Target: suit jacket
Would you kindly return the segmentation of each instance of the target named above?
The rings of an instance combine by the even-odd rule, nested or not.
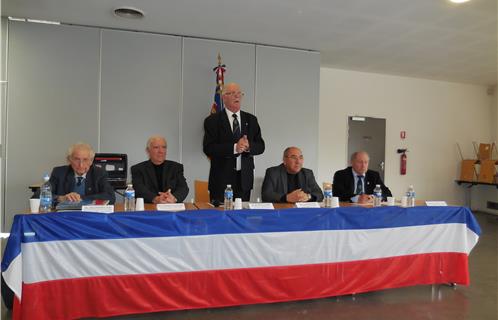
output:
[[[234,139],[228,117],[225,111],[216,113],[207,117],[204,122],[204,128],[203,151],[211,160],[208,188],[212,199],[217,199],[222,200],[224,190],[227,184],[235,185],[236,175],[236,157],[241,156],[241,189],[244,191],[249,191],[253,188],[254,172],[254,163],[253,156],[264,153],[265,145],[257,119],[254,115],[240,110],[240,121],[241,135],[247,135],[250,146],[250,150],[239,155],[234,154]]]
[[[108,200],[112,205],[115,201],[115,196],[113,187],[110,184],[107,179],[107,172],[103,169],[96,167],[92,165],[86,175],[85,184],[85,195],[81,197],[86,200]],[[74,171],[71,166],[68,165],[64,166],[60,166],[53,169],[49,180],[51,184],[53,195],[58,196],[65,195],[74,191],[75,179]]]
[[[182,202],[187,197],[189,190],[184,174],[183,165],[173,161],[165,160],[163,168],[163,182],[164,190],[160,190],[157,184],[157,180],[153,163],[149,160],[147,160],[131,167],[132,181],[136,196],[144,198],[144,201],[148,203],[152,203],[154,198],[158,195],[159,192],[164,192],[171,188],[171,192],[178,202]]]
[[[333,195],[339,197],[339,201],[351,201],[351,198],[355,196],[354,183],[354,177],[352,167],[347,168],[342,170],[337,171],[334,175],[333,182]],[[384,201],[388,197],[392,196],[391,192],[384,184],[378,172],[371,170],[367,170],[364,181],[365,191],[366,194],[372,194],[377,183],[381,186]]]
[[[279,166],[272,167],[267,169],[265,175],[262,187],[262,198],[264,202],[282,202],[282,197],[293,190],[288,190],[288,183],[286,167],[281,163]],[[316,182],[314,175],[312,170],[303,168],[297,173],[298,184],[303,191],[312,195],[312,199],[309,201],[323,201],[323,195],[322,191]]]

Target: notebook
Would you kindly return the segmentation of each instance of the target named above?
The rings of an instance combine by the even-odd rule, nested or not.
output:
[[[79,202],[77,202],[65,201],[61,202],[56,205],[56,211],[68,211],[81,210],[83,205],[106,205],[110,202],[107,200],[83,200]]]

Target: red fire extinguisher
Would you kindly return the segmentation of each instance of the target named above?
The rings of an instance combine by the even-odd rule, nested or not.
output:
[[[406,175],[407,165],[407,157],[406,152],[409,150],[405,149],[399,149],[398,148],[397,153],[401,154],[400,157],[400,175]]]

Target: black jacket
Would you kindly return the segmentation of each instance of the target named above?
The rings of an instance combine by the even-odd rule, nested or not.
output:
[[[354,177],[352,167],[347,168],[342,170],[337,171],[334,175],[333,182],[333,195],[339,197],[339,201],[351,201],[351,198],[355,196],[354,183]],[[383,199],[386,200],[386,198],[392,196],[391,192],[384,184],[378,172],[371,170],[367,170],[364,183],[365,187],[365,194],[372,194],[376,184],[380,184],[382,191]]]
[[[137,198],[144,198],[145,203],[152,203],[154,198],[158,195],[159,192],[164,192],[171,188],[171,192],[178,202],[183,202],[188,195],[189,189],[185,179],[183,165],[173,161],[165,160],[163,168],[163,176],[162,174],[164,190],[159,190],[156,176],[154,166],[150,160],[147,160],[131,167],[132,181]]]
[[[236,156],[241,156],[241,190],[248,191],[253,188],[254,172],[254,163],[253,156],[264,153],[265,145],[257,119],[254,115],[240,110],[240,121],[241,135],[247,135],[247,139],[249,140],[250,150],[239,155],[234,155],[234,140],[231,128],[226,112],[224,111],[213,114],[207,117],[204,122],[204,127],[203,152],[210,158],[211,162],[208,187],[211,199],[218,199],[222,202],[224,190],[227,184],[235,185]]]

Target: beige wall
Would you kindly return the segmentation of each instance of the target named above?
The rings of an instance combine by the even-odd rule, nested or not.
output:
[[[464,204],[465,191],[454,182],[459,173],[460,156],[455,143],[459,142],[465,157],[473,157],[472,141],[490,141],[492,137],[491,113],[490,106],[493,98],[486,93],[486,87],[480,86],[359,72],[325,68],[321,68],[320,89],[319,154],[318,181],[330,181],[334,172],[347,166],[347,117],[353,115],[386,118],[386,167],[385,180],[395,196],[399,197],[405,192],[408,185],[414,184],[418,198],[424,199],[443,200],[458,204]],[[409,148],[407,176],[399,176],[399,158],[396,148]],[[399,136],[401,130],[406,131],[406,138],[403,142]]]
[[[489,186],[477,186],[472,188],[472,206],[474,209],[491,213],[498,214],[498,210],[487,209],[487,202],[490,201],[494,202],[498,202],[498,188]],[[492,137],[491,141],[498,142],[498,93],[496,87],[491,96],[490,109],[491,131]],[[498,150],[495,148],[494,158],[498,158]]]

